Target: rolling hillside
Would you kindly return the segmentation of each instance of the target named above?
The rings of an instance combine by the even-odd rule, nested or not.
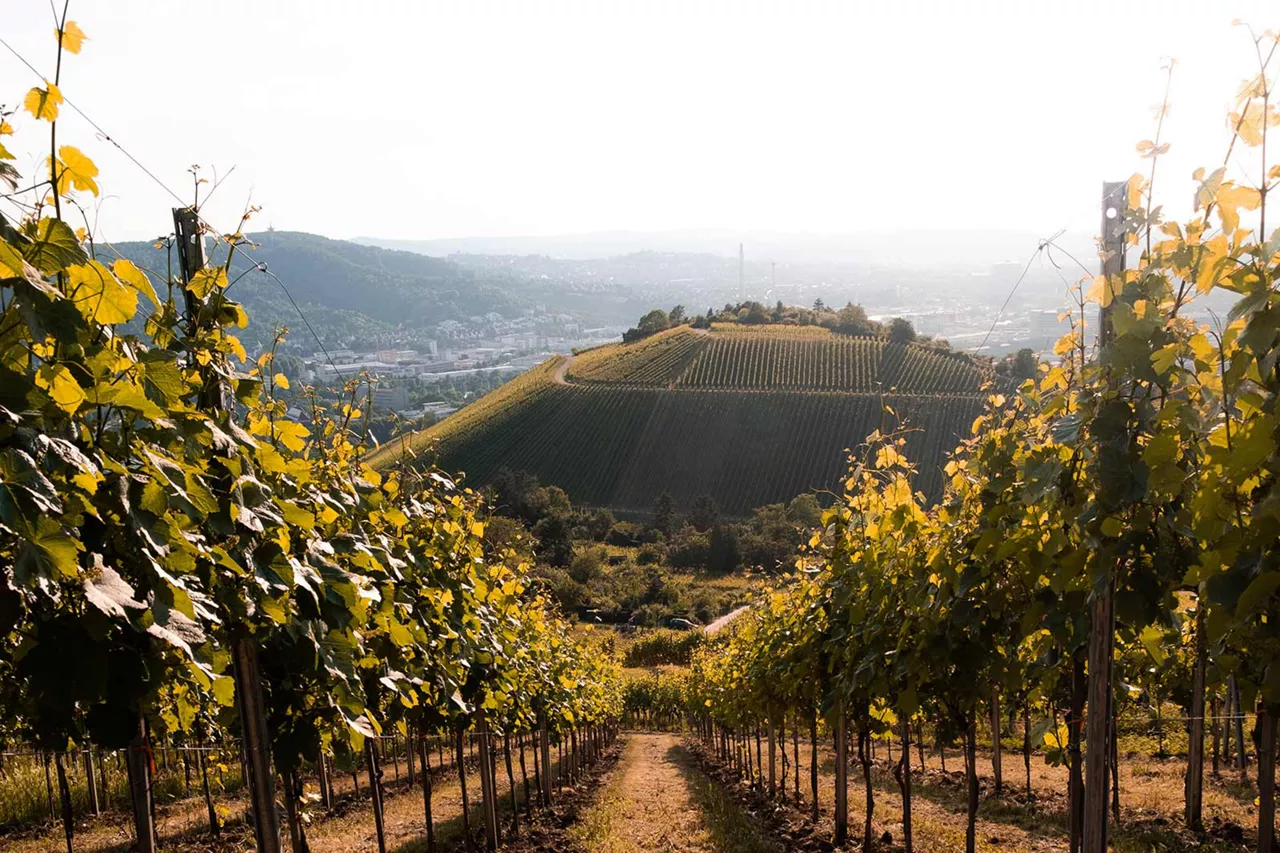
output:
[[[847,451],[884,423],[882,400],[917,431],[908,439],[907,454],[921,464],[920,488],[934,498],[941,492],[941,465],[982,408],[983,368],[964,354],[876,338],[849,338],[815,327],[715,325],[709,332],[682,326],[638,342],[601,347],[570,358],[554,358],[429,429],[384,446],[370,458],[376,467],[392,466],[409,448],[451,470],[466,471],[469,485],[482,486],[503,467],[531,472],[543,483],[563,487],[575,501],[633,511],[647,510],[664,490],[685,508],[699,495],[711,494],[726,513],[738,514],[812,490],[839,490],[847,464]]]

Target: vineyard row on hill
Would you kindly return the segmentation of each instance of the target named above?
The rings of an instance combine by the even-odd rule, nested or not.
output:
[[[570,380],[581,383],[618,384],[645,387],[670,387],[791,390],[825,390],[871,393],[895,391],[902,393],[977,393],[985,378],[984,370],[967,355],[918,345],[895,343],[881,338],[840,336],[823,329],[807,334],[788,334],[785,330],[808,327],[748,327],[753,331],[701,333],[682,326],[635,343],[600,347],[577,356],[569,371]]]
[[[712,494],[727,513],[738,514],[818,488],[838,492],[847,463],[847,451],[884,423],[881,396],[801,392],[737,392],[560,385],[548,383],[517,406],[504,407],[473,428],[441,435],[439,464],[464,467],[470,483],[483,484],[504,467],[528,471],[542,481],[562,487],[578,501],[626,509],[647,510],[664,490],[685,507],[702,494]],[[900,396],[882,398],[911,429],[905,451],[909,458],[936,460],[966,432],[982,406],[979,396]],[[941,470],[925,466],[918,485],[930,497],[941,491]]]

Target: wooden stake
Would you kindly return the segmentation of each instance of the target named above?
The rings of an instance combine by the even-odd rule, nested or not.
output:
[[[842,706],[838,712],[835,736],[835,780],[834,803],[834,841],[838,846],[846,841],[848,833],[848,760],[847,737],[847,718]],[[770,738],[772,746],[772,732],[770,728]],[[772,753],[771,756],[771,776],[772,774]]]
[[[95,816],[101,814],[94,764],[93,753],[91,745],[86,745],[83,749],[83,763],[87,789],[89,810]]]
[[[126,756],[135,832],[135,849],[140,853],[156,853],[155,825],[153,819],[151,758],[145,718],[138,712],[135,735],[128,748]]]
[[[377,744],[374,738],[365,738],[365,745],[366,762],[371,796],[371,802],[374,814],[376,835],[379,853],[386,853],[382,787],[381,780],[381,771],[378,764]]]
[[[465,764],[465,747],[464,743],[465,731],[465,722],[460,719],[457,724],[456,741],[455,766],[459,776],[462,802],[462,812],[464,831],[466,842],[466,848],[469,852],[474,849],[474,840],[471,832],[470,821],[470,807],[468,799]]]
[[[198,754],[198,763],[201,776],[204,799],[206,804],[208,823],[210,834],[216,838],[220,833],[220,824],[211,794],[207,765],[207,756],[203,749]]]
[[[432,803],[433,783],[430,762],[430,744],[421,736],[419,740],[422,751],[422,763],[421,782],[423,794],[424,812],[428,853],[437,853],[432,812]]]
[[[913,849],[912,830],[912,786],[910,756],[910,725],[909,718],[904,714],[901,731],[902,743],[901,772],[902,780],[903,818],[903,839],[906,853],[912,853]]]
[[[767,721],[768,756],[769,791],[770,797],[776,797],[776,785],[777,781],[776,772],[776,734],[772,714]]]
[[[1277,713],[1280,709],[1280,705],[1264,703],[1260,706],[1257,717],[1258,745],[1258,773],[1259,797],[1258,820],[1258,853],[1276,853],[1275,824],[1275,812]]]
[[[61,806],[61,816],[66,842],[67,853],[74,853],[73,848],[74,824],[73,813],[70,790],[67,779],[63,756],[60,751],[56,756],[56,764]]]
[[[998,689],[993,685],[990,700],[990,721],[992,744],[992,758],[995,795],[1000,797],[1003,793],[1002,752],[1000,704]]]

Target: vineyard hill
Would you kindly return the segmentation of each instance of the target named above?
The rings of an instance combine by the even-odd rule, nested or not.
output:
[[[710,331],[681,326],[633,343],[602,346],[571,357],[555,357],[426,430],[387,443],[370,457],[374,467],[390,467],[408,450],[449,470],[465,472],[468,485],[481,488],[503,468],[528,471],[544,484],[561,486],[575,502],[634,512],[649,510],[662,492],[670,493],[681,510],[706,493],[729,515],[744,515],[754,508],[816,490],[840,491],[849,453],[875,429],[903,422],[911,429],[905,452],[920,467],[917,487],[933,500],[941,493],[945,459],[981,411],[987,368],[967,355],[926,345],[894,343],[880,337],[851,337],[808,326],[714,324]]]

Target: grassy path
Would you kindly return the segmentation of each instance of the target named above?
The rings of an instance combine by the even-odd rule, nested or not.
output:
[[[627,851],[673,851],[677,853],[697,853],[717,851],[745,851],[749,853],[780,851],[781,847],[768,840],[749,816],[738,807],[729,794],[700,771],[693,756],[684,748],[678,735],[658,733],[628,734],[623,757],[607,783],[607,788],[571,834],[579,849],[612,853]]]

